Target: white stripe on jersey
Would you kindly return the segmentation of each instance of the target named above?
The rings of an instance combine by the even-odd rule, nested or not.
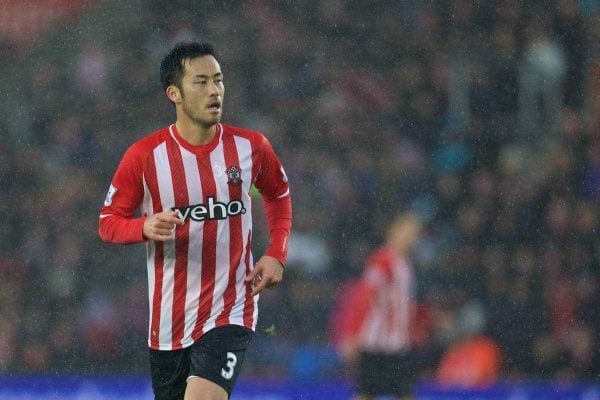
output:
[[[410,305],[412,297],[412,277],[409,265],[404,264],[404,268],[395,271],[395,274],[400,275],[395,278],[399,281],[399,285],[402,289],[400,291],[396,292],[393,300],[397,306],[394,320],[396,325],[395,330],[402,333],[396,336],[397,340],[394,344],[394,348],[403,348],[409,345],[409,333],[410,315],[411,309]]]
[[[149,297],[149,315],[150,317],[148,323],[148,345],[151,346],[150,341],[153,336],[151,330],[154,299],[155,275],[155,242],[152,240],[146,240],[147,262],[147,266]],[[149,191],[145,177],[143,177],[144,191],[144,196],[142,204],[142,213],[145,215],[154,215],[153,204],[150,189]]]
[[[162,299],[160,319],[160,325],[159,342],[161,346],[167,343],[172,344],[172,312],[174,288],[175,250],[175,241],[173,235],[173,239],[163,242],[164,256],[162,291]],[[168,157],[166,142],[164,142],[154,149],[154,153],[156,172],[159,192],[163,211],[170,210],[174,205],[174,194],[171,170]]]
[[[185,310],[185,319],[183,339],[181,344],[184,348],[192,343],[191,337],[197,320],[200,295],[201,281],[201,271],[203,236],[203,223],[189,219],[189,236],[186,297]],[[190,205],[199,204],[203,203],[203,197],[197,160],[196,156],[184,148],[180,146]]]
[[[383,313],[384,307],[382,307],[382,300],[380,299],[387,297],[387,287],[378,292],[378,296],[374,300],[369,314],[363,326],[362,339],[363,344],[366,349],[375,349],[382,346],[378,345],[377,341],[381,342],[387,340],[387,334],[384,330],[383,324],[385,320],[385,316]]]

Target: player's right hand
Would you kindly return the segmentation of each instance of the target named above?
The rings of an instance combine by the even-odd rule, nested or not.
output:
[[[143,227],[143,235],[145,239],[157,241],[165,241],[174,239],[174,234],[176,225],[184,226],[185,222],[182,219],[178,218],[179,214],[177,211],[164,211],[148,217],[145,221]]]

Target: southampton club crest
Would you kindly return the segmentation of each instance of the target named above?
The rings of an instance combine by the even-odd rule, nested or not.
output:
[[[228,185],[234,186],[238,186],[241,185],[242,181],[241,176],[241,170],[238,166],[234,165],[231,165],[226,171],[228,178]]]

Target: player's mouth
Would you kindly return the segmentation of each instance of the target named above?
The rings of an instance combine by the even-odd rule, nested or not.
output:
[[[209,112],[213,113],[217,113],[220,112],[221,108],[221,102],[219,101],[213,101],[208,104],[208,108]]]

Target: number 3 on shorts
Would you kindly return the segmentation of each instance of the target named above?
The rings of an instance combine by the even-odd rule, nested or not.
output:
[[[235,354],[231,352],[227,352],[227,360],[226,367],[221,369],[221,373],[222,377],[228,380],[232,378],[234,373],[234,368],[237,362],[237,358]]]

